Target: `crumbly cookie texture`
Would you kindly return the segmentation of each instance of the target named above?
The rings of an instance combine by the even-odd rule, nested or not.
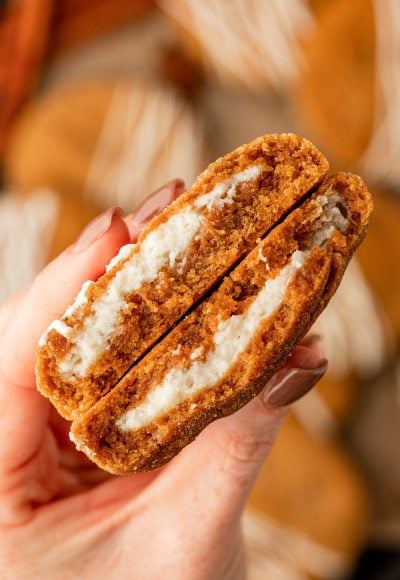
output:
[[[233,413],[261,391],[270,377],[283,363],[297,342],[301,339],[332,296],[354,251],[365,235],[372,204],[367,188],[360,178],[351,174],[340,173],[331,177],[269,233],[232,271],[213,293],[171,331],[121,379],[117,386],[88,411],[73,422],[71,436],[78,448],[102,468],[116,474],[154,469],[169,460],[196,437],[203,428],[216,419]]]
[[[40,341],[36,370],[38,388],[65,418],[74,419],[87,411],[115,386],[123,375],[195,304],[241,259],[298,203],[323,182],[329,169],[326,159],[309,141],[292,134],[263,136],[221,158],[208,167],[185,194],[153,220],[142,233],[137,244],[125,246],[96,283],[86,283],[75,301],[60,320],[53,322]]]

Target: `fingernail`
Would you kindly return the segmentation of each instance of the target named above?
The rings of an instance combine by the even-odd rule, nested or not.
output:
[[[85,250],[93,243],[100,238],[110,229],[114,216],[123,217],[123,210],[118,207],[112,207],[101,214],[93,220],[86,226],[73,246],[73,253],[78,253]]]
[[[323,358],[318,360],[318,365],[314,368],[285,367],[276,373],[266,386],[263,398],[264,402],[270,406],[279,407],[288,405],[294,402],[310,391],[315,384],[319,381],[326,371],[327,367],[327,360]]]
[[[287,360],[282,370],[285,369],[295,368],[308,369],[314,369],[319,367],[325,359],[325,358],[320,349],[321,338],[317,335],[310,335],[302,340],[295,348],[294,350]]]
[[[155,216],[159,214],[163,209],[182,194],[185,188],[185,184],[183,180],[179,179],[174,179],[169,182],[154,192],[142,202],[142,203],[131,215],[127,217],[133,227],[140,229]]]
[[[316,333],[312,333],[314,334],[309,334],[302,339],[301,344],[305,346],[312,346],[317,345],[321,343],[322,339],[321,335]]]

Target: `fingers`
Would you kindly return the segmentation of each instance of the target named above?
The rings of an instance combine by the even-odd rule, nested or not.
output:
[[[169,203],[182,193],[185,184],[179,178],[171,181],[155,192],[132,214],[123,219],[121,208],[111,208],[99,216],[86,227],[74,245],[63,253],[43,270],[29,290],[13,318],[13,323],[6,332],[6,339],[3,343],[0,364],[3,374],[16,384],[27,385],[34,385],[34,361],[38,339],[50,323],[61,316],[67,307],[73,301],[85,280],[96,280],[104,271],[107,264],[123,245],[135,239],[146,223]]]
[[[109,477],[105,476],[105,480],[94,487],[90,485],[81,487],[81,493],[77,494],[75,489],[70,496],[68,487],[65,494],[56,504],[43,507],[38,515],[39,518],[43,517],[49,524],[49,517],[52,525],[57,525],[60,521],[64,524],[66,520],[71,519],[74,526],[82,525],[83,519],[90,520],[99,519],[99,510],[110,508],[112,513],[117,514],[119,504],[126,520],[130,516],[130,512],[135,511],[135,498],[156,479],[161,475],[159,471],[134,474],[121,477]]]
[[[106,265],[122,245],[130,241],[127,227],[121,217],[122,213],[118,208],[112,208],[98,217],[86,227],[73,247],[69,248],[45,268],[37,277],[17,309],[12,323],[6,331],[1,346],[0,363],[3,374],[10,383],[25,386],[35,385],[34,365],[38,339],[53,319],[61,316],[68,305],[72,302],[85,280],[95,280],[103,273]]]
[[[0,353],[0,425],[3,437],[7,444],[0,447],[0,471],[5,479],[6,473],[25,468],[38,458],[38,451],[49,439],[48,423],[49,409],[47,401],[33,388],[35,384],[34,367],[38,339],[50,322],[55,318],[60,316],[79,290],[84,280],[98,277],[104,270],[105,265],[118,250],[119,246],[129,240],[128,230],[121,217],[121,211],[114,209],[104,213],[86,228],[74,246],[68,249],[49,265],[37,278],[23,297],[10,302],[6,308],[5,319],[12,313],[1,340]],[[29,473],[33,473],[29,466]]]
[[[122,245],[131,242],[128,226],[122,218],[122,209],[112,208],[99,216],[88,225],[75,243],[44,269],[29,289],[7,303],[0,314],[0,423],[3,439],[7,444],[0,447],[0,478],[4,485],[0,491],[2,501],[0,505],[9,505],[6,490],[12,485],[16,498],[13,504],[24,501],[26,489],[36,490],[37,501],[41,503],[44,496],[42,492],[54,487],[53,482],[57,461],[55,453],[55,441],[49,420],[49,404],[34,388],[35,383],[34,368],[38,339],[53,320],[61,317],[68,305],[72,303],[84,281],[97,279],[104,271],[106,266]],[[43,477],[43,456],[47,467],[47,476]],[[149,211],[153,215],[157,208],[153,203]],[[61,429],[57,434],[61,441],[64,435]],[[14,485],[14,475],[18,480],[20,485]],[[142,211],[141,222],[147,218]],[[30,475],[21,479],[22,472]],[[181,182],[177,181],[178,190]],[[51,486],[46,485],[51,479]],[[30,500],[35,500],[29,495]]]
[[[189,496],[196,497],[198,505],[205,507],[216,518],[238,517],[251,487],[266,456],[272,447],[289,405],[310,390],[326,371],[327,363],[318,348],[316,339],[306,341],[297,347],[283,368],[269,382],[261,394],[235,414],[211,424],[199,437],[178,456],[169,469],[175,483],[186,476],[185,488],[179,485],[184,495],[184,489],[190,490],[187,499],[188,504],[187,509],[195,509]],[[186,481],[189,473],[190,482]]]
[[[140,232],[143,228],[154,216],[159,214],[164,208],[175,200],[184,192],[185,184],[183,180],[179,179],[175,179],[170,181],[145,199],[133,213],[126,216],[125,221],[129,230],[130,236],[132,241],[135,242]]]
[[[325,372],[327,368],[327,361],[320,352],[318,345],[320,338],[315,336],[306,338],[302,343],[298,345],[281,370],[277,372],[267,385],[265,396],[265,400],[268,405],[275,407],[280,407],[288,405],[296,401],[304,395],[318,382]]]
[[[9,298],[1,305],[0,312],[0,337],[5,333],[8,327],[12,321],[22,300],[25,296],[28,291],[28,288],[23,288],[18,292],[14,294]]]

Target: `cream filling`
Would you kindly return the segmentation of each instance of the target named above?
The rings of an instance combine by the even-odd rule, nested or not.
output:
[[[116,421],[116,425],[121,431],[126,431],[138,429],[150,423],[158,417],[205,388],[213,386],[228,370],[237,360],[239,356],[247,347],[261,322],[272,315],[283,302],[286,290],[299,269],[303,266],[307,253],[296,251],[288,264],[284,267],[276,278],[267,281],[251,305],[244,314],[232,316],[226,320],[220,322],[214,338],[214,348],[207,356],[205,360],[193,362],[188,369],[173,369],[165,376],[163,380],[146,398],[138,407],[129,410]]]
[[[87,290],[95,283],[89,280],[84,283],[73,304],[67,308],[66,313],[65,311],[64,317],[71,316],[74,312],[87,303]]]
[[[227,203],[232,203],[238,184],[257,178],[264,169],[260,165],[247,168],[214,187],[210,192],[198,198],[193,205],[173,215],[164,223],[148,234],[141,244],[138,252],[128,258],[134,246],[130,243],[122,248],[117,256],[110,263],[107,272],[121,261],[126,260],[122,269],[117,272],[100,298],[94,303],[91,315],[87,317],[81,329],[73,335],[73,328],[68,326],[64,321],[55,321],[39,341],[40,346],[45,345],[50,330],[55,330],[72,341],[71,347],[59,367],[64,375],[83,377],[101,352],[107,348],[108,340],[115,330],[120,312],[124,309],[126,295],[137,289],[144,283],[154,281],[163,267],[179,267],[186,251],[200,229],[203,221],[202,209],[213,207],[220,209]],[[66,310],[63,320],[86,302],[86,286],[78,295],[75,302]]]
[[[263,168],[260,166],[252,166],[234,175],[227,180],[219,184],[210,192],[196,199],[194,203],[194,207],[199,208],[207,206],[214,206],[221,210],[225,204],[232,202],[234,196],[236,192],[237,185],[247,181],[251,181],[257,178],[261,173]]]
[[[62,320],[54,320],[42,335],[39,340],[39,346],[43,346],[46,344],[49,333],[54,330],[67,339],[71,336],[73,329],[69,326]],[[74,303],[68,307],[65,313],[63,318],[65,318],[72,315],[74,312],[87,303],[87,297],[86,293],[90,286],[94,285],[94,281],[88,280],[83,284],[81,289],[75,299]]]
[[[67,338],[71,335],[72,329],[61,320],[54,320],[49,326],[40,338],[39,341],[39,346],[45,346],[49,334],[53,329],[59,334]]]
[[[245,350],[262,321],[272,316],[283,303],[287,288],[307,258],[309,251],[295,251],[289,262],[274,279],[268,280],[246,312],[240,315],[235,315],[219,323],[214,339],[214,347],[207,355],[205,361],[196,361],[199,349],[194,350],[190,358],[195,361],[186,369],[172,369],[157,387],[150,392],[142,403],[123,414],[116,422],[116,427],[123,431],[135,430],[143,427],[205,388],[210,388],[219,381]],[[321,205],[321,215],[318,219],[318,230],[313,236],[312,247],[323,244],[331,237],[333,230],[346,231],[349,222],[337,206],[342,200],[337,193],[327,196],[318,196],[317,200]],[[259,259],[264,263],[265,257],[259,253]]]
[[[341,203],[341,196],[337,193],[333,193],[330,195],[319,195],[316,199],[322,206],[321,211],[320,226],[324,226],[320,229],[318,229],[313,238],[313,245],[322,245],[332,234],[335,229],[339,230],[341,233],[345,232],[348,226],[348,218],[343,215],[339,209],[338,204]]]
[[[198,213],[189,209],[172,216],[168,221],[149,234],[141,244],[140,252],[134,254],[126,263],[122,269],[117,272],[105,291],[93,305],[92,315],[86,318],[82,328],[74,338],[74,342],[63,361],[59,365],[61,372],[69,374],[83,376],[97,357],[107,346],[107,341],[114,331],[119,314],[125,306],[124,301],[127,294],[141,287],[143,283],[153,281],[157,276],[162,267],[166,265],[174,266],[176,258],[187,248],[201,224],[202,218]]]

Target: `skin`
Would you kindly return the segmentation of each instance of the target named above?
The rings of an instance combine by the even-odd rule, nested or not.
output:
[[[104,272],[105,266],[123,244],[135,240],[147,217],[131,215],[124,219],[119,212],[108,212],[110,228],[95,240],[87,233],[78,253],[70,247],[41,272],[31,286],[11,298],[0,311],[0,425],[2,436],[0,451],[0,567],[2,578],[16,580],[22,579],[107,578],[160,579],[167,573],[176,580],[240,579],[245,577],[245,558],[240,527],[241,514],[249,491],[264,460],[271,448],[288,407],[274,408],[265,403],[262,394],[233,416],[213,423],[197,439],[166,466],[152,473],[115,477],[102,471],[74,448],[68,437],[68,424],[35,389],[34,363],[38,339],[51,321],[61,316],[86,279],[95,279]],[[298,347],[280,374],[322,357],[312,340]],[[176,196],[183,189],[175,183]]]

